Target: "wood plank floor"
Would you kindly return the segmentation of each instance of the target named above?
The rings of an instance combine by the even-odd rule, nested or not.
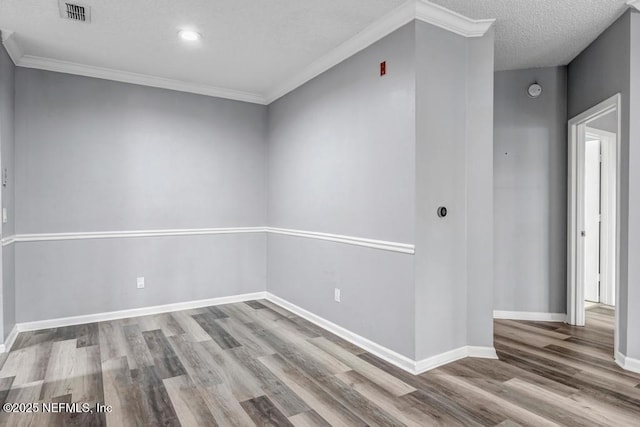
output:
[[[585,328],[577,328],[558,323],[495,321],[495,345],[501,360],[464,359],[414,377],[267,301],[256,301],[19,334],[11,352],[0,357],[0,403],[63,402],[105,403],[113,407],[112,413],[0,413],[0,426],[110,425],[115,426],[326,426],[531,425],[602,425],[625,426],[640,425],[640,376],[622,370],[613,363],[613,311],[598,305],[589,309]]]

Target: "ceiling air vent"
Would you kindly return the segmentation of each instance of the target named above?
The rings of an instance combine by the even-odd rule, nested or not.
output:
[[[63,18],[75,21],[82,22],[90,22],[91,18],[90,11],[90,7],[81,4],[60,0],[57,2],[59,3],[60,15]]]

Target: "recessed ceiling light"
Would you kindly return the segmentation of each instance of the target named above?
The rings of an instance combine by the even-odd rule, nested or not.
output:
[[[196,41],[200,39],[201,38],[201,34],[195,31],[189,30],[180,30],[178,34],[183,40],[188,41]]]

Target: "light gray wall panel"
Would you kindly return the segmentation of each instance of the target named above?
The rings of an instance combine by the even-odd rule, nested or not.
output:
[[[3,340],[5,340],[15,325],[16,321],[15,276],[15,245],[9,245],[2,248],[2,269],[3,291],[2,298],[3,304],[2,309],[3,325],[4,329]]]
[[[413,243],[414,193],[414,111],[413,24],[400,29],[297,89],[269,106],[269,226],[316,231],[408,243]],[[387,60],[387,76],[379,77],[379,63]]]
[[[561,313],[566,312],[566,285],[567,159],[566,67],[545,68],[499,72],[495,73],[494,203],[495,219],[495,310]],[[543,86],[543,94],[534,100],[527,95],[527,86],[536,81]]]
[[[493,238],[493,170],[492,163],[493,141],[493,31],[473,41],[422,22],[416,22],[416,245],[416,359],[422,359],[468,345],[493,346],[493,255],[491,250]],[[444,219],[437,216],[438,206],[447,206],[448,214]]]
[[[16,129],[17,233],[40,233],[261,226],[266,224],[266,107],[221,99],[70,75],[21,68],[17,70]],[[266,290],[266,237],[258,235],[229,235],[18,243],[16,251],[17,317],[20,322],[101,312]],[[148,283],[146,290],[136,290],[136,276],[146,276]]]
[[[493,162],[494,66],[494,33],[491,29],[484,37],[468,39],[466,136],[467,142],[467,191],[467,313],[467,345],[489,347],[493,347],[494,269],[494,232],[493,228],[494,222],[493,188],[494,178]]]
[[[631,78],[631,12],[627,12],[598,37],[594,42],[568,65],[568,117],[572,118],[619,92],[622,97],[620,149],[620,218],[619,289],[620,303],[617,308],[620,312],[619,334],[620,338],[620,349],[625,355],[627,351],[627,337],[631,335],[631,325],[628,321],[628,303],[630,299],[629,288],[632,284],[629,270],[633,260],[630,250],[630,241],[634,238],[630,234],[630,167],[630,102],[631,92],[630,88]]]
[[[249,226],[266,225],[266,107],[258,105],[96,79],[23,68],[17,70],[16,132],[17,206],[17,229],[19,233],[43,233],[80,231],[162,229]]]
[[[2,237],[7,237],[13,235],[15,230],[14,191],[14,149],[15,145],[14,132],[15,69],[14,65],[4,48],[4,46],[0,45],[0,178],[3,168],[7,169],[8,182],[6,187],[1,187],[1,197],[2,207],[7,208],[8,222],[2,225]],[[2,284],[1,288],[2,316],[0,316],[0,338],[4,341],[15,324],[15,301],[14,297],[15,283],[13,260],[13,248],[7,246],[0,249],[2,256]]]
[[[17,322],[25,322],[97,313],[264,291],[266,270],[265,258],[266,240],[264,233],[252,234],[189,236],[60,241],[17,243],[16,248],[16,280],[19,285],[16,291]],[[137,276],[145,276],[145,289],[137,289],[136,281]]]
[[[415,259],[416,289],[415,305],[416,319],[416,360],[428,357],[466,345],[467,317],[466,174],[466,118],[467,42],[465,38],[428,24],[417,21],[416,26],[416,249]],[[446,218],[440,219],[436,214],[438,206],[446,206],[449,212]]]
[[[409,255],[319,240],[279,235],[268,235],[268,291],[294,304],[379,344],[411,358],[414,353],[413,306],[414,296],[413,273],[413,256]],[[341,303],[334,302],[334,288],[341,288]]]
[[[630,15],[630,68],[629,127],[629,216],[628,254],[629,266],[628,278],[627,337],[627,356],[640,361],[640,266],[637,260],[640,259],[640,226],[639,222],[640,216],[640,13],[633,11]]]
[[[270,226],[306,230],[407,243],[414,242],[415,165],[414,160],[415,122],[414,25],[410,23],[324,73],[269,106],[269,194],[268,213]],[[409,357],[414,356],[413,256],[360,247],[288,237],[270,236],[268,255],[268,291],[324,318]],[[344,302],[339,305],[332,300],[336,282],[341,286]],[[379,64],[387,61],[387,76],[379,77]]]

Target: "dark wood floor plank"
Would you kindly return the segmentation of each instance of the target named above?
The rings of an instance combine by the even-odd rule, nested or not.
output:
[[[144,338],[148,348],[152,355],[154,360],[154,365],[160,377],[164,379],[183,375],[186,373],[185,369],[162,331],[163,330],[157,330],[141,332]]]
[[[263,309],[267,307],[261,303],[263,302],[257,301],[247,301],[244,303],[254,309],[258,310],[259,309]]]
[[[222,349],[226,349],[239,347],[242,345],[222,327],[216,321],[216,316],[209,313],[203,313],[192,316],[194,319],[207,333]]]
[[[194,382],[199,386],[206,387],[215,384],[220,384],[224,381],[218,367],[214,365],[213,361],[210,355],[199,342],[193,342],[183,335],[170,337],[169,341],[177,356],[181,362],[185,370]]]
[[[241,405],[257,426],[269,426],[282,427],[293,426],[289,421],[272,403],[267,396],[262,396],[241,402]]]
[[[141,406],[146,419],[148,419],[151,425],[174,426],[179,426],[180,424],[171,400],[167,392],[162,379],[156,370],[155,366],[150,366],[141,368],[132,371],[132,383],[138,390],[137,394],[141,397]]]

